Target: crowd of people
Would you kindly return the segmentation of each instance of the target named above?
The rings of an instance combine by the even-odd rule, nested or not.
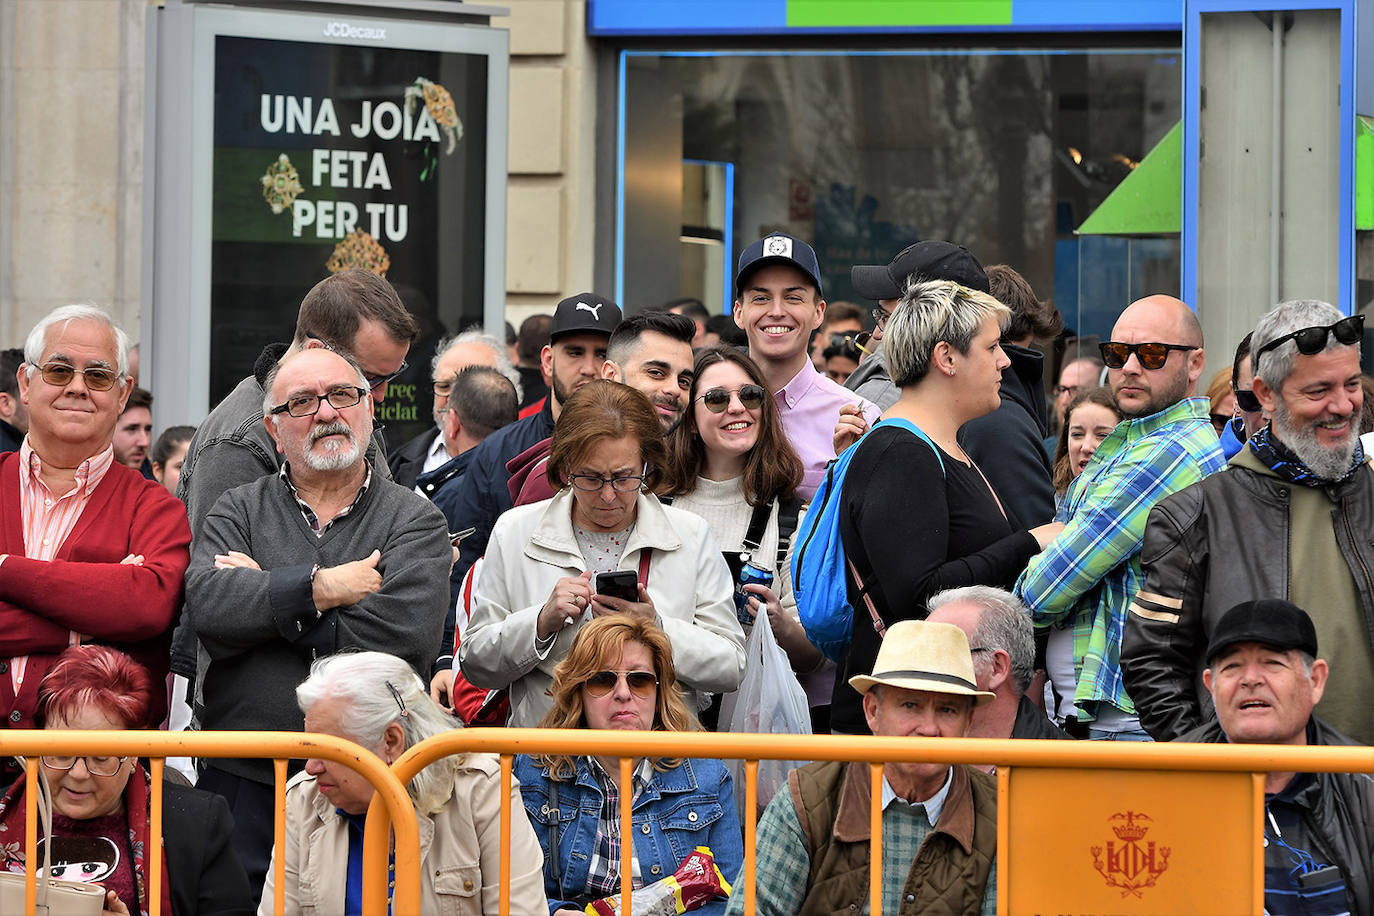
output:
[[[1363,441],[1362,319],[1315,300],[1290,300],[1267,310],[1205,397],[1203,329],[1189,305],[1161,294],[1128,305],[1095,353],[1062,349],[1064,322],[1019,273],[945,241],[917,241],[884,265],[854,265],[852,285],[872,306],[825,302],[817,253],[802,239],[775,232],[741,252],[728,319],[686,299],[630,314],[594,292],[571,296],[501,340],[470,329],[438,342],[431,363],[433,429],[390,448],[373,416],[421,333],[390,283],[362,269],[322,279],[301,301],[292,340],[267,347],[249,374],[196,426],[157,426],[126,332],[96,306],[61,306],[35,325],[21,349],[0,351],[0,705],[12,728],[283,730],[340,735],[392,763],[418,742],[464,724],[688,732],[731,727],[722,711],[749,673],[745,643],[771,632],[816,733],[1280,744],[1374,743],[1374,477]],[[164,844],[150,839],[150,774],[132,757],[42,757],[37,788],[5,761],[0,817],[2,868],[23,872],[25,792],[51,799],[53,872],[103,886],[106,913],[146,912],[148,856],[163,855],[163,911],[266,914],[281,889],[290,912],[357,913],[362,899],[362,826],[373,787],[346,767],[320,759],[294,764],[286,793],[286,843],[274,849],[274,768],[264,759],[207,759],[165,774]],[[515,760],[508,883],[512,913],[610,912],[627,842],[637,900],[679,899],[704,913],[743,912],[742,792],[718,759],[633,760],[538,753]],[[865,764],[799,765],[766,803],[757,831],[759,913],[866,912],[871,804],[881,805],[884,911],[996,911],[997,785],[985,766],[887,763],[877,800]],[[1265,898],[1269,913],[1374,913],[1374,782],[1368,774],[1269,773],[1266,785]],[[424,912],[495,913],[500,881],[500,771],[494,757],[474,753],[434,763],[408,785],[420,824]],[[800,556],[827,527],[842,561],[820,583]],[[634,837],[620,836],[621,803],[630,803]]]

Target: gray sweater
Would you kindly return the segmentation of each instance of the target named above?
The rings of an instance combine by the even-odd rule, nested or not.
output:
[[[211,662],[205,676],[203,728],[302,731],[304,721],[293,694],[314,659],[351,649],[384,651],[405,659],[427,683],[431,660],[438,654],[448,597],[448,574],[452,555],[443,514],[426,499],[376,474],[358,503],[317,538],[284,481],[276,474],[228,491],[211,508],[194,543],[187,576],[186,609]],[[360,602],[315,614],[310,575],[314,566],[329,567],[364,558],[379,548],[382,589]],[[273,777],[270,760],[223,760],[213,765],[232,774],[271,785]],[[214,556],[236,549],[254,558],[263,569],[214,569]]]

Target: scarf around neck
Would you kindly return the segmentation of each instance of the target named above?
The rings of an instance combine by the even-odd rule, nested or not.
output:
[[[1266,426],[1249,439],[1248,443],[1262,463],[1281,478],[1293,484],[1315,487],[1341,483],[1350,478],[1365,461],[1362,445],[1357,437],[1350,467],[1338,477],[1333,479],[1322,478],[1313,472],[1294,452],[1272,435],[1272,426]]]

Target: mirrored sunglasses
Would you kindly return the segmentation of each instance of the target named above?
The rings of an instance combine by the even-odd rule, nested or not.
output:
[[[1149,370],[1157,370],[1165,365],[1170,351],[1192,351],[1200,348],[1195,346],[1149,342],[1133,344],[1115,341],[1109,341],[1098,344],[1103,361],[1109,368],[1118,369],[1123,368],[1133,353],[1143,368]]]

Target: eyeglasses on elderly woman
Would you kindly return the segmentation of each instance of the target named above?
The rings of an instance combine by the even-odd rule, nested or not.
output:
[[[42,756],[40,759],[42,764],[49,769],[67,771],[73,769],[77,760],[84,761],[86,769],[91,775],[101,777],[110,777],[117,774],[127,757],[103,756]]]

